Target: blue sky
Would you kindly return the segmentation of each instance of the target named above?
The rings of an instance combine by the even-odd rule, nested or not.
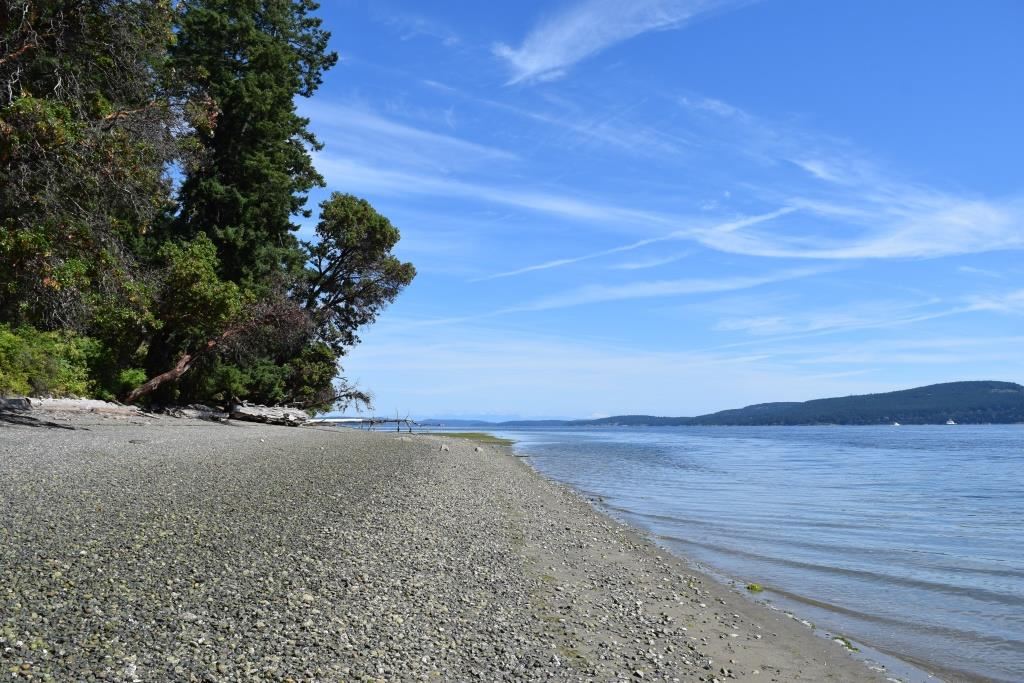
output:
[[[367,198],[403,231],[398,254],[418,266],[418,277],[344,361],[346,375],[374,393],[376,413],[426,417],[581,417],[627,413],[691,415],[768,400],[801,400],[964,379],[1024,380],[1024,152],[1023,5],[1015,0],[959,1],[672,0],[439,3],[326,1],[321,12],[341,60],[314,98],[299,103],[326,147],[315,158],[330,187]]]

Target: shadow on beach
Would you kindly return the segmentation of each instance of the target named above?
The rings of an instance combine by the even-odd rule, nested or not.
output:
[[[86,429],[41,419],[34,417],[19,411],[0,411],[0,426],[11,425],[50,428],[54,428],[67,430]]]

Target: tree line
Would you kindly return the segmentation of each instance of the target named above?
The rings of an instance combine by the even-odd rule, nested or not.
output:
[[[365,200],[335,191],[320,205],[314,240],[297,239],[298,220],[312,217],[307,193],[326,184],[310,157],[322,145],[296,110],[295,97],[312,97],[337,59],[312,0],[8,0],[0,5],[0,393],[73,394],[159,404],[247,400],[270,404],[290,404],[312,411],[370,398],[339,375],[339,360],[359,341],[358,330],[373,321],[414,278],[415,268],[392,255],[400,232]]]

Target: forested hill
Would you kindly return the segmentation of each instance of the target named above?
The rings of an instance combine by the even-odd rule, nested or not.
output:
[[[562,421],[522,421],[501,423],[501,426],[670,426],[705,425],[767,426],[774,425],[870,425],[899,423],[904,424],[942,424],[951,419],[960,424],[1024,423],[1024,387],[1015,383],[991,381],[967,381],[931,385],[907,390],[875,394],[819,399],[803,402],[780,402],[760,404],[693,417],[659,417],[643,415],[624,415],[592,420]]]
[[[1024,422],[1024,387],[1016,383],[985,381],[973,381],[939,384],[894,392],[813,400],[800,403],[767,403],[690,418],[686,423],[704,425],[785,425],[830,424],[865,425],[898,422],[902,424],[941,424],[951,419],[959,423],[1009,423]]]

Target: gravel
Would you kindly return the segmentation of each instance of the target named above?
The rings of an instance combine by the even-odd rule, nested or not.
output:
[[[502,447],[424,436],[152,418],[81,415],[0,423],[0,675],[21,681],[573,681],[642,680],[881,681],[840,646],[704,577],[627,528],[598,513],[576,493],[542,478]]]

